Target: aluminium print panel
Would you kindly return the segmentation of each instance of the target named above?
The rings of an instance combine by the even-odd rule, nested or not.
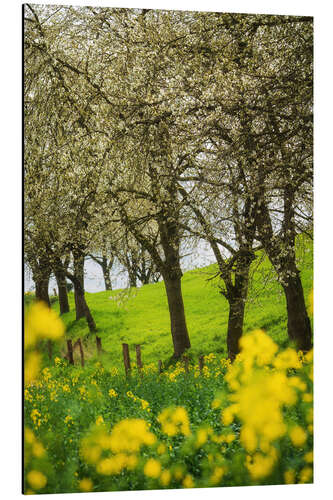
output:
[[[313,482],[313,379],[312,372],[313,270],[312,225],[313,21],[311,17],[187,11],[25,4],[24,9],[24,264],[26,279],[24,298],[24,448],[23,493],[30,494],[173,489],[309,483]]]

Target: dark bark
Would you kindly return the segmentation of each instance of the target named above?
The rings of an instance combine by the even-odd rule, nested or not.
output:
[[[37,301],[41,301],[45,302],[50,308],[50,302],[48,290],[50,275],[50,273],[44,274],[46,273],[38,273],[39,275],[38,277],[34,277],[35,285],[35,296]]]
[[[54,271],[55,277],[57,282],[58,290],[58,297],[60,309],[60,315],[64,314],[70,311],[68,297],[66,282],[66,278],[65,271],[62,264],[60,267],[60,262],[56,267]]]
[[[42,301],[46,303],[50,307],[49,291],[48,291],[51,272],[51,268],[50,261],[45,252],[44,254],[37,259],[37,258],[34,259],[32,267],[33,271],[33,279],[35,283],[35,296],[37,301]]]
[[[74,293],[76,312],[76,321],[84,317],[86,318],[90,332],[95,332],[97,328],[94,320],[88,305],[85,298],[84,283],[84,253],[78,249],[73,251],[74,265],[74,275],[66,271],[66,276],[73,282],[74,288]]]
[[[96,335],[96,343],[97,351],[98,355],[101,355],[102,353],[102,344],[101,339],[100,337]]]
[[[85,317],[87,321],[90,332],[96,332],[96,325],[86,301],[85,296],[84,289],[82,289],[81,285],[74,285],[74,289],[76,309],[76,318],[77,320],[83,317]]]
[[[243,327],[245,306],[245,302],[241,299],[229,301],[229,314],[228,319],[227,342],[228,356],[232,362],[235,358],[235,357],[239,352],[239,341],[242,335],[243,331]]]
[[[288,318],[288,333],[289,337],[296,345],[297,349],[306,352],[312,348],[312,343],[311,339],[312,335],[310,321],[307,312],[302,285],[299,273],[298,272],[295,277],[288,278],[288,284],[283,286],[286,299]]]
[[[67,341],[67,350],[68,348],[67,354],[67,358],[70,364],[74,365],[73,349],[72,340],[70,339],[68,340]]]
[[[291,204],[288,199],[289,191],[285,190],[288,196],[285,196],[284,233],[280,241],[274,240],[272,224],[270,218],[268,209],[263,197],[261,201],[261,208],[259,224],[261,242],[266,251],[270,261],[276,272],[282,285],[285,294],[286,300],[288,320],[288,336],[291,341],[296,343],[296,348],[307,352],[312,346],[312,339],[311,325],[305,304],[303,288],[296,262],[295,249],[295,232],[290,219],[293,214],[292,209],[286,207]]]
[[[136,265],[132,263],[132,265],[127,268],[129,279],[130,288],[131,287],[137,287],[137,271],[135,266]]]
[[[173,279],[167,276],[164,276],[165,285],[168,302],[171,327],[171,331],[174,349],[174,357],[177,358],[181,357],[185,350],[191,347],[189,336],[186,323],[184,307],[181,288],[181,276],[177,278]]]
[[[227,281],[228,284],[226,294],[225,294],[229,304],[227,339],[228,357],[233,361],[238,353],[240,352],[239,343],[243,330],[245,307],[248,292],[249,274],[251,264],[255,257],[252,251],[248,251],[239,254],[236,263],[234,282],[232,285],[232,280]]]

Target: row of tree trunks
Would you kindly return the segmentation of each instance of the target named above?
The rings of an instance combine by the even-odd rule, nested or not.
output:
[[[85,256],[81,249],[77,249],[73,251],[74,265],[74,274],[69,273],[67,269],[68,264],[62,262],[60,258],[54,257],[53,265],[51,265],[51,260],[47,258],[40,259],[40,262],[36,262],[33,268],[33,278],[35,282],[35,292],[36,300],[45,302],[50,308],[50,302],[48,288],[52,268],[55,275],[58,287],[60,311],[60,315],[69,312],[69,305],[66,281],[66,276],[73,282],[76,313],[76,321],[85,316],[91,333],[96,331],[96,325],[85,298],[84,283],[84,262]]]
[[[285,294],[288,318],[288,335],[291,341],[295,342],[297,348],[307,352],[312,347],[311,336],[311,326],[306,307],[302,285],[298,270],[294,262],[290,262],[288,267],[292,269],[287,282],[282,285]],[[235,284],[230,280],[226,282],[227,293],[225,294],[228,301],[229,307],[227,334],[227,342],[228,356],[232,361],[239,351],[239,340],[242,336],[248,285],[248,278],[251,260],[247,262],[240,259],[235,277]],[[187,328],[181,286],[181,279],[182,275],[180,266],[176,269],[170,265],[169,272],[167,265],[163,275],[169,308],[171,330],[175,357],[179,358],[191,345]],[[74,255],[74,276],[69,277],[73,280],[76,312],[76,321],[85,316],[91,333],[96,331],[96,325],[86,301],[84,289],[84,253],[76,251]],[[43,301],[50,307],[48,290],[51,268],[45,261],[43,266],[38,269],[34,274],[36,289],[36,299]],[[66,284],[66,270],[59,263],[55,268],[55,274],[58,286],[59,293],[60,315],[69,311],[69,305]],[[276,259],[272,253],[272,249],[268,248],[268,254],[275,269],[278,273],[280,268],[276,264]],[[177,256],[172,256],[169,251],[169,259],[174,260]]]

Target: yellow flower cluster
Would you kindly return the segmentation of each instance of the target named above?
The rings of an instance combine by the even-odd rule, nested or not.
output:
[[[33,432],[30,428],[25,428],[25,452],[31,452],[31,455],[35,457],[39,458],[45,455],[45,450],[42,444],[36,438]]]
[[[27,477],[27,481],[34,490],[39,490],[45,487],[47,483],[47,479],[45,475],[41,472],[37,470],[32,470],[28,472]]]
[[[143,410],[145,410],[148,412],[152,411],[150,410],[149,403],[145,400],[134,395],[131,391],[127,391],[127,393],[126,393],[129,398],[133,399],[134,402],[139,401]],[[109,393],[110,395],[110,392]]]
[[[81,449],[81,454],[84,460],[90,464],[95,465],[97,473],[104,475],[108,475],[119,474],[122,470],[126,469],[130,470],[135,468],[138,462],[137,454],[140,450],[142,446],[153,446],[156,442],[156,436],[150,432],[147,422],[141,419],[125,419],[115,425],[110,434],[104,426],[99,426],[87,437],[83,439]]]
[[[191,432],[190,429],[190,425],[188,415],[186,409],[182,407],[170,407],[163,410],[159,415],[157,420],[161,425],[163,432],[169,436],[174,436],[179,433],[184,435],[189,436]]]
[[[41,460],[47,459],[46,451],[43,445],[35,436],[34,432],[30,428],[26,427],[24,433],[24,462],[26,471],[26,484],[27,488],[25,493],[33,494],[46,486],[47,482],[47,478],[45,474],[36,468],[36,465],[40,466]]]
[[[68,425],[69,427],[72,423],[73,425],[73,419],[71,415],[67,415],[64,420],[64,423]]]
[[[47,305],[42,302],[36,302],[30,309],[25,322],[25,345],[27,348],[36,344],[38,340],[42,339],[59,340],[64,334],[64,324],[54,310],[50,309]]]
[[[236,416],[241,422],[240,441],[248,453],[245,465],[253,479],[257,480],[269,475],[278,459],[278,452],[272,443],[288,433],[293,445],[298,448],[306,443],[308,436],[307,432],[300,426],[295,426],[288,430],[288,426],[284,419],[283,409],[287,406],[294,405],[297,401],[299,391],[304,392],[307,388],[305,383],[297,376],[289,376],[288,369],[297,369],[302,366],[298,355],[295,350],[288,348],[277,355],[278,347],[269,336],[261,330],[256,330],[251,334],[246,335],[240,340],[241,351],[233,365],[229,366],[227,373],[225,377],[231,391],[228,399],[232,403],[222,411],[222,421],[224,425],[230,425]],[[212,406],[216,408],[221,404],[221,400],[215,399]],[[287,474],[286,478],[290,482],[291,476]]]
[[[159,461],[153,458],[150,458],[146,463],[144,467],[144,474],[148,477],[153,478],[157,478],[160,476],[162,469],[161,470],[161,465]]]
[[[42,339],[55,340],[59,340],[64,334],[65,329],[63,324],[58,315],[43,302],[39,302],[32,305],[29,310],[25,322],[25,346],[24,373],[25,383],[28,384],[34,382],[37,378],[41,369],[42,362],[42,358],[36,347],[37,342]]]

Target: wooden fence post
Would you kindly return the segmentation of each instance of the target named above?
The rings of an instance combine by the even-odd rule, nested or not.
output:
[[[128,344],[124,343],[122,344],[123,354],[124,364],[126,376],[128,376],[130,372],[131,369],[130,362],[129,348]]]
[[[202,374],[204,366],[204,357],[202,354],[199,358],[199,366],[200,374]]]
[[[67,341],[67,347],[68,351],[67,356],[70,364],[74,365],[73,348],[72,341],[73,340],[69,339]]]
[[[162,372],[162,362],[160,359],[158,362],[158,369],[160,375]]]
[[[141,356],[141,345],[136,345],[136,355],[137,367],[140,372],[143,367]]]
[[[101,338],[96,335],[96,341],[97,351],[98,355],[101,355],[102,351],[102,347]]]

